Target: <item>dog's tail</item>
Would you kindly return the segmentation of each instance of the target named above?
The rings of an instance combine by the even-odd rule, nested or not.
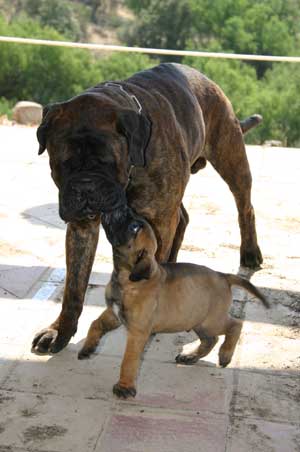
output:
[[[230,274],[225,274],[226,279],[230,286],[235,285],[241,287],[242,287],[259,299],[260,299],[266,308],[270,308],[270,305],[268,301],[262,293],[252,284],[247,280],[236,275]]]
[[[244,134],[248,132],[251,129],[255,127],[261,123],[263,119],[261,115],[257,114],[255,114],[241,121],[240,122],[240,126],[243,133]]]

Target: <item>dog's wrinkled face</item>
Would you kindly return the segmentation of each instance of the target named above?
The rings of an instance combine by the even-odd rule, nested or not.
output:
[[[62,219],[67,222],[77,220],[93,219],[101,213],[120,209],[126,205],[126,197],[123,184],[119,182],[120,177],[114,156],[112,143],[112,138],[107,134],[94,133],[88,130],[83,130],[74,135],[69,138],[67,148],[69,150],[65,159],[61,160],[56,164],[55,159],[50,159],[53,178],[57,181],[59,188],[59,212]],[[121,179],[126,179],[125,173]],[[117,144],[113,147],[116,148]]]
[[[117,270],[124,268],[130,271],[129,279],[132,281],[139,281],[143,279],[149,279],[155,267],[155,255],[157,248],[157,241],[153,230],[149,223],[140,217],[136,217],[131,221],[127,223],[127,226],[123,233],[124,237],[123,244],[113,247],[114,263]]]
[[[99,218],[101,214],[114,211],[120,219],[126,212],[127,203],[125,190],[128,179],[128,171],[131,165],[144,166],[144,150],[150,135],[149,121],[143,116],[132,110],[123,110],[119,112],[110,106],[103,105],[96,96],[89,95],[76,98],[68,102],[45,107],[43,114],[43,120],[37,132],[38,140],[40,144],[39,155],[47,148],[49,155],[52,177],[59,190],[59,213],[62,219],[67,222],[78,221],[90,221]]]

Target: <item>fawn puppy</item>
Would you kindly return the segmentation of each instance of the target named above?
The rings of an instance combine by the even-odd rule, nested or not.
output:
[[[145,220],[139,219],[130,222],[127,229],[124,244],[113,247],[114,268],[111,279],[106,289],[106,297],[107,309],[91,325],[83,347],[77,358],[82,359],[89,357],[95,350],[102,336],[109,331],[118,327],[121,323],[125,324],[128,333],[126,349],[121,367],[120,380],[113,386],[113,392],[119,397],[125,398],[136,395],[136,379],[141,355],[150,334],[164,332],[168,333],[193,330],[200,339],[200,346],[190,354],[179,354],[176,358],[176,363],[193,364],[210,352],[217,342],[219,335],[225,335],[225,339],[219,350],[219,364],[224,367],[230,363],[241,332],[242,322],[231,317],[228,312],[232,302],[231,285],[241,286],[262,301],[266,308],[270,306],[262,293],[249,282],[235,275],[217,272],[203,266],[186,263],[168,263],[159,265],[155,258],[157,243],[152,227]]]

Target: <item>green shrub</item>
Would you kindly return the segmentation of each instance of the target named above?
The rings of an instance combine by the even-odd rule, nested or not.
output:
[[[0,74],[0,96],[7,99],[32,100],[44,104],[67,99],[94,85],[106,80],[122,79],[138,71],[154,64],[151,59],[141,54],[112,54],[111,56],[97,57],[89,51],[85,50],[60,47],[29,45],[10,43],[0,43],[0,52],[1,69]],[[43,27],[37,22],[27,18],[20,19],[8,25],[0,15],[0,35],[13,35],[23,37],[29,36],[35,38],[58,40],[62,40],[63,36],[50,27]]]
[[[159,62],[150,58],[146,55],[139,53],[113,53],[112,55],[98,59],[97,66],[101,75],[101,81],[108,80],[121,80],[129,77],[136,72],[152,67]]]
[[[13,100],[9,101],[6,99],[2,97],[0,99],[0,116],[5,115],[10,119],[12,119],[12,109],[16,102]]]

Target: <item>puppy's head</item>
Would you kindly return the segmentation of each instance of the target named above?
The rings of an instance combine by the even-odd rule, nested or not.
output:
[[[128,224],[126,234],[126,241],[121,245],[113,248],[114,260],[117,268],[126,268],[130,273],[129,277],[130,281],[139,281],[145,279],[150,279],[157,266],[155,255],[157,248],[157,241],[153,230],[147,221],[139,217],[138,219],[134,219]]]

